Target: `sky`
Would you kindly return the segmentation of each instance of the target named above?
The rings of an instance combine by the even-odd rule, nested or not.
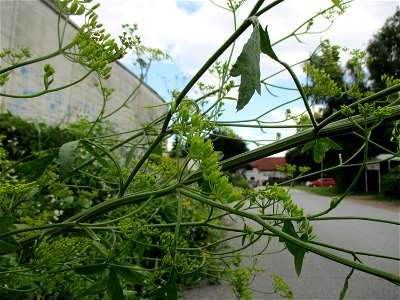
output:
[[[189,80],[204,63],[233,32],[234,26],[231,13],[213,4],[210,0],[186,1],[162,0],[100,0],[101,5],[97,11],[100,21],[108,32],[117,37],[123,32],[120,24],[138,24],[138,32],[144,45],[161,49],[172,57],[172,61],[153,64],[145,82],[167,101],[171,101],[170,92],[175,89],[182,89]],[[273,48],[279,59],[290,64],[306,59],[323,39],[329,39],[332,44],[337,44],[343,47],[365,50],[370,39],[382,26],[387,18],[394,14],[399,1],[378,1],[354,0],[344,14],[338,17],[328,31],[300,37],[301,43],[293,38],[288,39]],[[303,22],[321,10],[332,5],[330,0],[287,0],[259,18],[260,24],[264,27],[268,25],[268,31],[272,43],[289,34]],[[255,95],[247,106],[237,113],[235,100],[226,102],[223,120],[253,119],[261,111],[266,111],[289,100],[296,98],[299,94],[279,89],[271,89],[272,95],[263,88],[261,96]],[[278,131],[283,138],[294,133],[293,129],[270,130],[263,131],[247,128],[233,127],[234,131],[243,139],[266,141],[274,140]],[[293,113],[300,113],[305,110],[300,100],[272,112],[262,119],[266,121],[274,122],[284,119],[285,109],[290,108]],[[263,78],[279,71],[281,67],[264,55],[261,59],[261,73]],[[240,25],[256,2],[255,0],[246,0],[243,5],[237,12],[237,24]],[[284,72],[268,81],[272,84],[293,87],[293,83],[288,73]],[[237,42],[233,56],[233,63],[239,54],[242,47],[251,34],[250,27]],[[312,30],[326,28],[329,23],[321,17],[315,21]],[[132,66],[132,55],[126,55],[121,62],[135,72]],[[206,83],[213,83],[215,78],[207,73],[201,80]],[[299,65],[293,69],[301,80],[305,80]],[[213,0],[213,2],[226,7],[226,0]],[[249,148],[254,149],[257,145],[249,143]],[[238,92],[232,91],[231,96],[236,97]],[[346,56],[343,56],[342,63],[346,63]],[[74,18],[75,22],[80,24],[81,20]],[[193,90],[189,95],[196,98]],[[227,53],[221,59],[227,59]],[[268,4],[272,1],[264,1]]]

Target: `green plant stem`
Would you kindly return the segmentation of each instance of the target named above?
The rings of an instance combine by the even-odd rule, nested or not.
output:
[[[351,190],[352,190],[363,173],[368,156],[368,141],[370,137],[371,133],[371,130],[367,130],[367,124],[364,124],[366,133],[365,138],[365,142],[363,162],[359,169],[358,173],[357,174],[349,186],[343,194],[334,202],[332,201],[330,207],[326,210],[319,213],[313,215],[308,218],[312,219],[324,215],[336,208],[345,197],[345,196],[349,194]]]
[[[176,100],[176,104],[175,109],[176,110],[181,102],[187,94],[192,88],[195,84],[221,55],[231,46],[236,40],[252,23],[250,20],[246,19],[242,24],[227,40],[206,62],[183,89]],[[167,114],[159,136],[155,139],[147,151],[144,153],[139,161],[128,177],[120,193],[119,192],[119,197],[123,196],[126,190],[144,163],[153,151],[164,138],[165,138],[169,122],[170,122],[173,112],[170,110]],[[284,0],[275,1],[269,5],[269,9],[279,4]],[[255,9],[258,5],[262,5],[263,1],[259,0],[259,1],[254,7]]]
[[[301,84],[296,75],[290,66],[286,63],[279,60],[278,61],[279,63],[284,66],[291,76],[303,100],[303,103],[306,108],[307,111],[310,119],[315,130],[315,133],[318,134],[318,129],[317,125],[318,125],[311,110],[311,108],[308,102],[308,98],[304,91],[304,90]]]
[[[123,197],[127,189],[142,166],[149,156],[168,134],[164,133],[157,136],[157,137],[152,143],[149,148],[141,157],[139,161],[135,166],[129,175],[124,184],[120,190],[118,197]]]
[[[67,219],[63,222],[58,224],[53,224],[58,226],[53,227],[71,227],[71,223],[75,224],[87,221],[93,219],[102,215],[108,212],[116,209],[123,206],[143,202],[153,195],[155,199],[156,198],[170,194],[177,189],[178,184],[174,184],[164,188],[149,192],[137,193],[132,195],[128,195],[124,197],[108,200],[93,206]],[[42,236],[54,234],[60,234],[62,229],[56,228],[55,229],[42,232],[26,238],[22,238],[19,242],[21,246],[31,245],[34,241]]]
[[[385,279],[396,284],[400,284],[400,276],[379,270],[363,264],[355,262],[322,250],[307,243],[295,238],[290,235],[283,232],[267,222],[266,222],[259,217],[253,214],[237,210],[223,204],[210,200],[183,188],[178,188],[179,192],[186,196],[206,204],[235,214],[252,220],[264,227],[264,228],[277,236],[302,248],[333,261],[372,275]]]
[[[363,103],[372,102],[379,99],[400,91],[400,84],[398,84],[384,90],[378,92],[372,95],[357,101],[349,105],[348,107],[351,108],[357,107],[358,105]],[[318,125],[318,129],[321,129],[328,125],[342,116],[343,116],[340,110],[322,121]]]
[[[309,243],[317,245],[347,253],[354,255],[360,255],[387,259],[400,261],[400,257],[396,257],[379,254],[366,252],[359,251],[355,251],[347,249],[333,245],[314,240],[310,240]]]
[[[233,157],[220,162],[223,171],[227,171],[238,168],[253,161],[278,153],[282,151],[303,145],[308,142],[316,140],[313,128],[301,132],[295,135],[258,148]],[[318,137],[331,137],[352,131],[356,127],[348,119],[343,119],[331,123],[319,130]],[[360,116],[356,116],[352,119],[360,125],[375,123],[379,118],[374,116],[369,117],[365,120]],[[391,122],[400,118],[400,105],[392,107],[394,108],[391,116],[387,118],[384,122]],[[195,182],[201,179],[201,172],[197,171],[187,178],[183,183],[188,184]]]
[[[95,147],[101,150],[105,155],[109,157],[109,158],[113,163],[115,167],[118,176],[119,182],[119,189],[120,191],[123,187],[123,177],[121,168],[118,162],[114,157],[110,151],[101,145],[94,143],[87,139],[85,139],[85,141],[94,147]]]
[[[383,219],[371,218],[366,217],[350,216],[340,216],[338,217],[313,217],[315,218],[310,217],[309,220],[316,221],[336,220],[361,220],[374,222],[390,224],[396,225],[400,225],[400,222],[396,221],[387,220]]]
[[[196,83],[207,71],[213,64],[237,39],[252,23],[249,19],[246,19],[239,27],[204,64],[183,89],[176,100],[176,110],[183,99]],[[172,113],[173,112],[169,111],[164,122],[161,132],[165,132],[172,117]],[[285,0],[277,0],[265,7],[264,12],[272,8]],[[259,0],[253,8],[252,11],[257,10],[264,1],[263,0]],[[250,17],[254,14],[250,14],[249,17]],[[262,14],[257,14],[258,16]]]
[[[35,59],[29,60],[19,63],[13,65],[2,69],[0,69],[0,74],[2,74],[21,67],[50,59],[57,56],[61,54],[65,51],[67,50],[75,44],[75,42],[71,42],[71,43],[61,49],[58,50],[52,53]]]
[[[338,220],[359,220],[375,222],[396,225],[400,225],[400,222],[382,219],[364,217],[354,216],[348,216],[326,217],[315,217],[309,216],[306,218],[312,221],[317,221]],[[285,220],[300,221],[304,219],[304,217],[290,217],[286,215],[278,215],[274,214],[276,215],[259,215],[259,217],[265,220]]]
[[[139,137],[143,136],[143,135],[146,130],[145,129],[140,131],[134,135],[122,141],[111,147],[110,147],[109,151],[113,151],[123,146],[133,140]],[[80,170],[88,165],[92,163],[97,160],[94,158],[91,159],[83,163],[74,169],[69,173],[72,174]],[[101,156],[105,155],[105,152],[104,154],[100,154]]]
[[[247,124],[229,123],[225,123],[224,121],[223,126],[236,127],[256,128],[269,128],[273,129],[292,128],[298,128],[300,129],[313,127],[313,125],[255,125]],[[219,121],[217,124],[222,125]],[[276,122],[279,123],[281,122]]]
[[[34,94],[26,95],[13,95],[2,93],[0,91],[0,96],[12,98],[21,99],[28,99],[38,97],[44,95],[48,93],[51,93],[65,89],[75,85],[84,80],[91,74],[93,73],[93,71],[89,71],[82,77],[75,81],[63,86],[57,88],[45,90],[42,91]]]

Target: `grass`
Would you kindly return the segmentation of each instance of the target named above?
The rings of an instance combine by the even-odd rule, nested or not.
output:
[[[304,191],[310,192],[323,196],[331,197],[340,195],[340,193],[335,190],[335,187],[309,187],[301,185],[297,185],[293,187],[293,188]]]
[[[341,193],[336,190],[335,187],[309,187],[305,186],[297,185],[292,188],[294,188],[300,190],[309,192],[323,196],[332,197],[341,195]],[[400,204],[400,199],[398,199],[387,197],[382,194],[372,193],[373,194],[357,193],[355,194],[349,194],[352,196],[356,196],[365,197],[365,200],[380,201],[385,202],[389,202],[397,204]]]

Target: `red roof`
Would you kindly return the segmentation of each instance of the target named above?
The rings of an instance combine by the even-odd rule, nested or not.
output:
[[[276,165],[278,165],[284,167],[286,166],[286,158],[284,157],[265,157],[267,158],[260,159],[250,163],[249,165],[258,169],[261,171],[271,171],[276,170]]]

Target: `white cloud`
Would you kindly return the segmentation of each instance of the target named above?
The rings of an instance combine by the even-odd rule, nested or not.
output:
[[[102,0],[98,13],[107,30],[111,31],[116,37],[122,32],[121,23],[137,23],[139,27],[139,34],[142,38],[144,44],[162,49],[172,55],[174,62],[182,66],[182,71],[193,75],[206,60],[233,31],[233,23],[231,14],[213,5],[208,1],[181,1],[187,4],[191,2],[197,4],[195,13],[190,13],[179,6],[175,0],[164,0],[142,1],[136,0]],[[352,48],[364,48],[371,37],[383,24],[386,19],[394,13],[398,1],[369,1],[355,0],[345,14],[340,16],[329,31],[321,34],[301,37],[303,44],[299,44],[293,37],[274,48],[280,59],[293,63],[305,58],[317,45],[321,37],[331,39],[333,43],[337,43]],[[291,32],[305,20],[324,8],[333,4],[328,0],[288,0],[275,7],[269,12],[260,17],[260,21],[263,26],[268,25],[271,41],[274,42]],[[238,25],[244,20],[255,1],[247,0],[243,6],[238,12]],[[236,56],[249,34],[249,29],[238,42],[236,49]],[[226,1],[222,0],[216,0],[218,4],[225,5]],[[319,22],[318,25],[325,24],[327,22]]]

